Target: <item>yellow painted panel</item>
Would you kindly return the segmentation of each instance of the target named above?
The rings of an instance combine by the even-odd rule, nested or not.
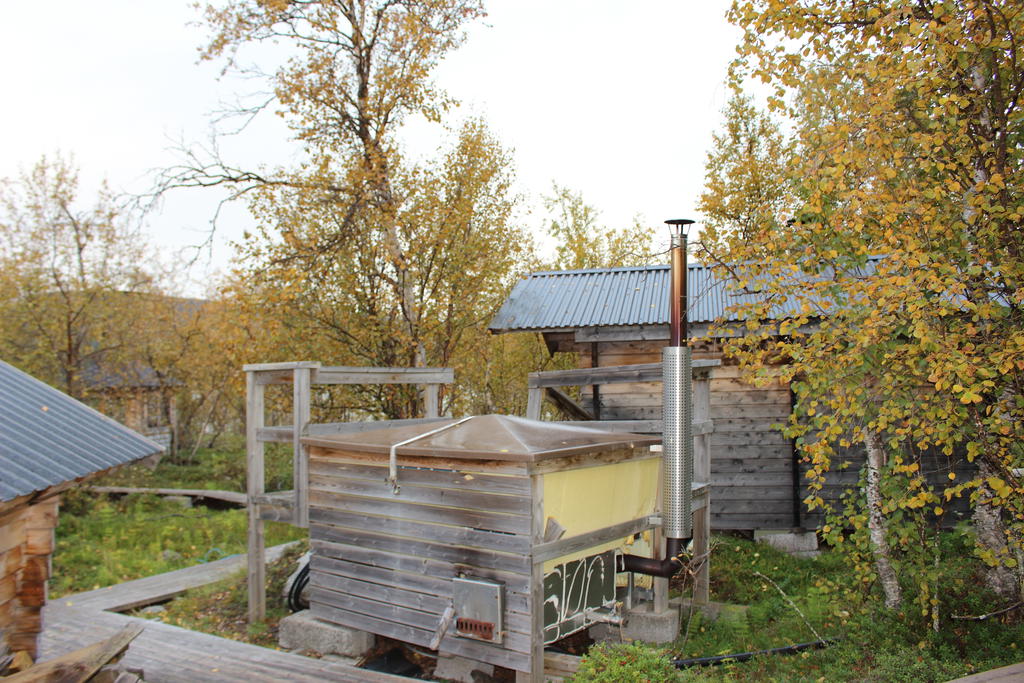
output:
[[[566,531],[563,538],[567,538],[653,514],[656,510],[661,462],[660,458],[647,458],[594,467],[554,472],[543,475],[543,489],[545,523],[552,516]],[[626,538],[590,548],[546,562],[544,566],[545,573],[562,563],[618,547],[632,554],[650,555],[649,533],[643,539],[628,545]]]

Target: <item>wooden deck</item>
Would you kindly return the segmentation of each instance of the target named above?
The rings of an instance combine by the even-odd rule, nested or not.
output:
[[[39,660],[49,660],[114,635],[127,624],[138,623],[146,628],[131,645],[123,661],[127,667],[143,669],[148,683],[176,683],[248,681],[322,681],[385,683],[402,683],[413,679],[360,669],[342,662],[316,659],[269,649],[153,621],[115,613],[167,600],[189,589],[215,582],[245,569],[248,558],[243,554],[204,564],[53,600],[43,610],[43,629],[39,644]],[[291,543],[268,548],[264,557],[270,561],[280,556]]]
[[[1010,683],[1013,681],[1020,681],[1024,680],[1024,662],[1019,663],[979,673],[965,677],[956,679],[949,683]]]
[[[406,683],[412,679],[360,669],[347,664],[286,653],[193,631],[162,623],[83,607],[69,606],[61,599],[44,608],[44,630],[40,643],[41,660],[50,659],[111,636],[130,623],[141,623],[146,629],[131,645],[123,661],[126,667],[143,669],[147,683],[179,683],[247,681],[324,681],[384,683]]]

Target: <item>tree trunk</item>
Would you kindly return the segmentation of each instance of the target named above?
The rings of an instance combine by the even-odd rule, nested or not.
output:
[[[978,543],[983,549],[992,553],[1000,561],[994,566],[986,567],[983,577],[986,585],[1002,599],[1008,601],[1015,601],[1022,598],[1020,570],[1005,566],[1003,560],[1011,556],[1006,539],[1006,529],[1002,516],[1001,507],[990,504],[993,493],[986,482],[979,489],[979,497],[974,507],[972,518]],[[998,474],[991,464],[979,457],[979,475],[983,481]]]
[[[869,536],[876,569],[884,592],[885,599],[884,604],[888,609],[898,609],[903,599],[897,576],[891,563],[891,552],[886,536],[886,522],[881,506],[880,482],[882,469],[885,463],[885,457],[877,435],[868,428],[864,428],[863,432],[867,453],[867,482],[866,487]]]

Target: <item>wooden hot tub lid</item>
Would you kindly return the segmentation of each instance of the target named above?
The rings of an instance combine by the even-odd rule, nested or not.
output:
[[[661,437],[621,432],[613,432],[587,427],[556,424],[503,415],[485,415],[474,417],[450,428],[398,448],[398,454],[452,458],[529,462],[584,453],[598,453],[614,449],[644,446],[660,443]],[[388,455],[392,445],[431,431],[457,421],[452,419],[423,424],[409,425],[358,433],[308,436],[300,440],[306,445],[353,452]]]

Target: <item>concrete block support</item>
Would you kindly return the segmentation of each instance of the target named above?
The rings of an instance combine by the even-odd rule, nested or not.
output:
[[[670,605],[668,609],[660,612],[653,612],[648,604],[629,610],[626,614],[625,621],[621,629],[622,639],[626,641],[637,640],[657,644],[661,644],[674,641],[678,635],[680,624],[680,615],[678,607]]]
[[[355,629],[322,621],[312,616],[308,609],[282,618],[279,624],[279,644],[282,648],[290,650],[309,650],[324,655],[336,654],[351,657],[358,657],[373,647],[375,638],[373,634]]]
[[[818,553],[818,540],[815,531],[764,530],[763,530],[754,530],[754,540],[770,545],[791,555],[801,557],[815,557]]]
[[[689,597],[677,597],[670,600],[670,605],[679,609],[683,622],[692,614],[700,613],[704,619],[712,621],[721,620],[725,622],[732,622],[739,623],[744,622],[749,608],[745,605],[738,605],[713,601],[693,604]]]

